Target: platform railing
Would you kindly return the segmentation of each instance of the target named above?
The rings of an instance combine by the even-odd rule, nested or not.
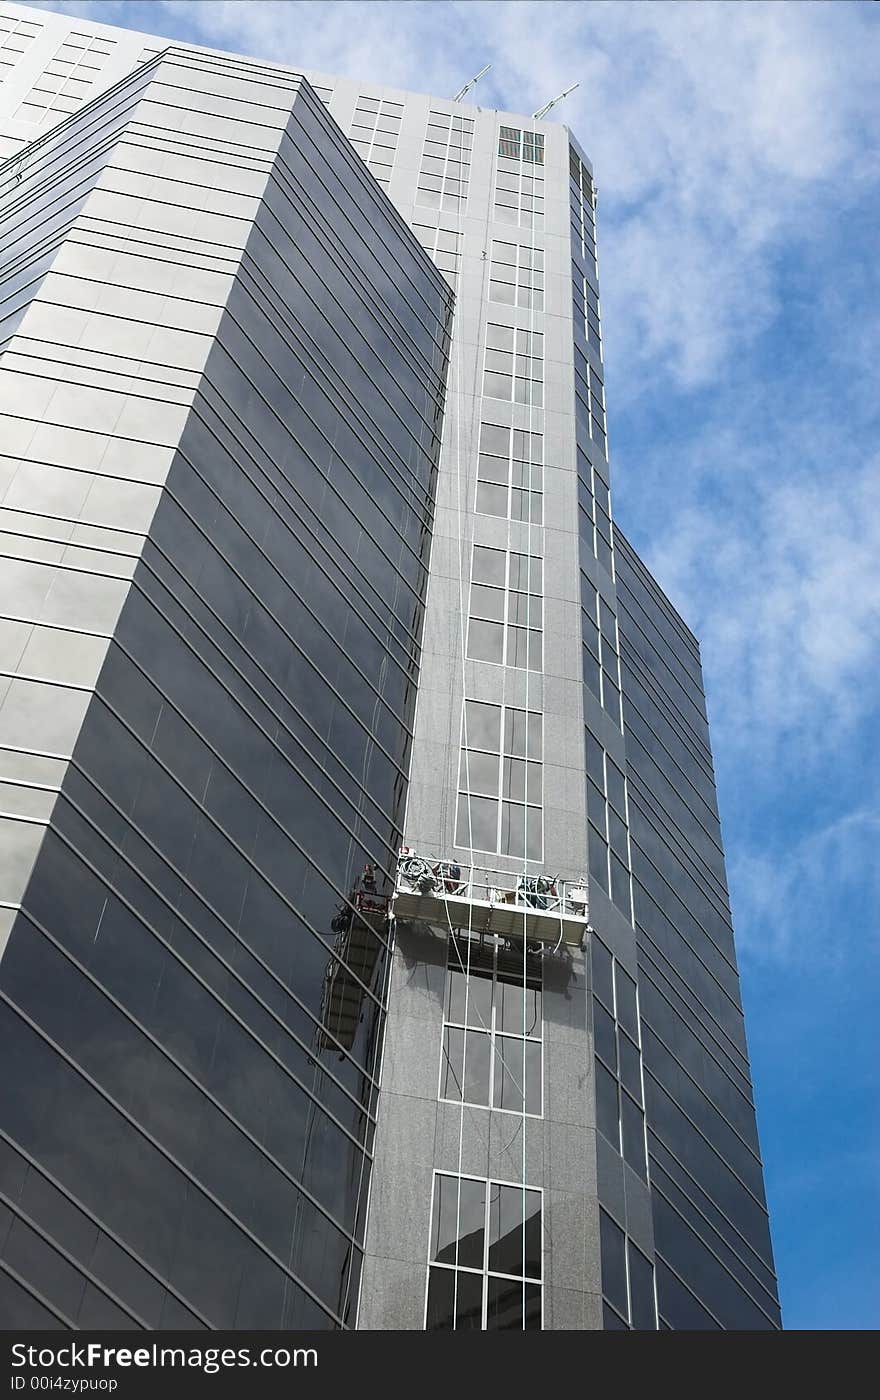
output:
[[[462,865],[457,861],[404,847],[398,856],[397,889],[416,895],[445,896],[464,901],[476,901],[525,911],[587,919],[587,876],[567,880],[557,875],[528,876],[477,865]]]

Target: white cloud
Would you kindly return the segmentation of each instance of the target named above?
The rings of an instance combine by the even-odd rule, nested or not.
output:
[[[569,123],[593,158],[600,192],[600,227],[608,350],[620,404],[664,380],[688,388],[713,382],[734,350],[748,345],[779,309],[773,266],[784,239],[819,238],[826,214],[878,176],[880,105],[876,101],[871,7],[793,3],[586,3],[582,0],[463,0],[438,3],[344,0],[155,0],[152,6],[74,3],[64,8],[112,22],[151,23],[160,31],[190,25],[199,41],[308,67],[439,93],[452,92],[487,60],[494,66],[472,95],[479,101],[526,113],[575,80],[581,85],[553,115]]]
[[[859,808],[822,825],[791,846],[776,851],[753,849],[731,861],[731,882],[737,891],[738,943],[740,955],[757,964],[785,963],[824,973],[839,971],[845,975],[850,958],[852,928],[863,929],[875,944],[878,934],[863,917],[877,909],[880,884],[876,852],[880,836],[880,808]],[[837,917],[835,911],[849,901],[851,911],[849,921]]]
[[[652,543],[651,565],[702,638],[704,664],[710,679],[711,719],[722,727],[727,746],[748,750],[756,761],[778,763],[784,746],[804,770],[825,760],[849,729],[876,704],[876,692],[860,680],[872,673],[880,653],[880,458],[874,458],[831,488],[827,474],[775,482],[770,474],[749,476],[749,514],[727,512],[723,502],[687,509]],[[739,468],[743,457],[730,457]]]

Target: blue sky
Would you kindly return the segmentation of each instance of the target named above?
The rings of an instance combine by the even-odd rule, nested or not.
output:
[[[880,444],[878,440],[880,140],[880,5],[848,3],[491,3],[216,0],[47,5],[137,29],[408,88],[451,94],[488,61],[494,66],[473,95],[483,105],[530,112],[573,81],[581,85],[558,110],[592,156],[599,190],[599,236],[615,515],[701,640],[784,1321],[789,1328],[873,1328],[880,1325],[878,1020],[880,555]]]

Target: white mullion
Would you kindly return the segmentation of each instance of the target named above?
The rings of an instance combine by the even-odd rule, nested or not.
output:
[[[487,1330],[488,1288],[489,1225],[490,1219],[490,1197],[492,1182],[487,1178],[485,1198],[484,1235],[484,1244],[482,1280],[481,1330]],[[493,968],[497,961],[497,944],[493,960]]]
[[[488,1107],[491,1111],[494,1106],[495,1054],[496,1032],[496,1002],[497,970],[497,943],[493,952],[493,964],[491,984],[489,1036],[490,1070],[488,1092]]]
[[[501,705],[501,735],[499,741],[499,747],[496,796],[497,800],[496,827],[495,853],[501,853],[502,813],[503,795],[504,739],[505,706]],[[502,622],[503,631],[502,638],[502,665],[505,654],[506,638],[506,630]],[[506,607],[506,589],[505,591],[505,609]]]

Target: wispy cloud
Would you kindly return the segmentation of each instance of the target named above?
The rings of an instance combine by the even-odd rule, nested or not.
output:
[[[727,745],[749,748],[758,759],[777,762],[787,751],[805,770],[826,759],[828,744],[837,744],[877,703],[876,689],[860,682],[874,672],[880,652],[880,455],[832,483],[827,471],[816,474],[794,467],[776,479],[768,462],[756,467],[738,445],[729,443],[732,468],[745,475],[748,506],[731,512],[724,508],[732,493],[722,491],[714,501],[683,508],[671,529],[651,547],[652,563],[665,585],[680,602],[702,638],[714,719],[723,729]]]
[[[785,843],[781,849],[753,849],[731,862],[731,876],[741,891],[739,951],[758,964],[782,963],[803,970],[812,967],[820,977],[836,970],[846,972],[852,952],[848,928],[838,926],[831,914],[833,903],[876,908],[880,889],[880,867],[875,857],[880,839],[880,806],[855,811],[820,826],[792,845]],[[880,930],[869,925],[867,931],[874,947],[880,940]],[[827,893],[823,899],[816,894],[823,885]]]

